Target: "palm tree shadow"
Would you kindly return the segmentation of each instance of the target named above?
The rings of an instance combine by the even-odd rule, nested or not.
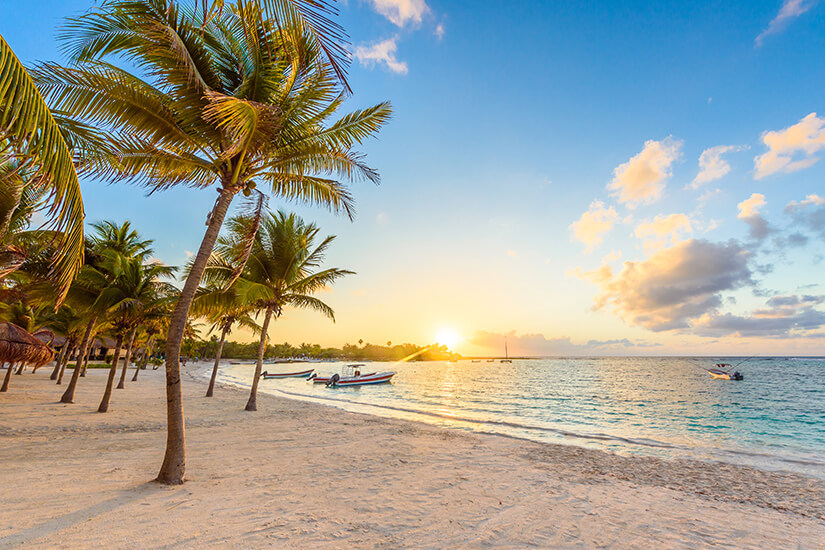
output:
[[[38,539],[49,536],[78,524],[86,522],[98,516],[153,495],[168,489],[153,482],[146,482],[131,488],[120,491],[113,497],[85,508],[50,519],[21,531],[0,538],[0,548],[14,548],[31,543]]]

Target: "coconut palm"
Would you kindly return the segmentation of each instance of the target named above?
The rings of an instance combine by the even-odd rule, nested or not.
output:
[[[52,264],[52,272],[58,283],[58,302],[62,299],[82,263],[83,245],[83,208],[79,182],[66,136],[71,135],[71,124],[63,132],[32,79],[4,38],[0,36],[0,123],[0,157],[5,165],[10,162],[16,175],[48,189],[48,213],[59,236],[56,256]],[[27,185],[21,185],[19,181],[12,185],[6,176],[0,201],[13,207],[0,211],[0,255],[11,261],[4,268],[14,270],[20,263],[19,251],[5,238],[9,231],[10,218],[26,192]],[[74,125],[79,131],[77,136],[83,135],[84,125]],[[5,275],[0,270],[0,279]]]
[[[144,241],[135,231],[112,231],[116,224],[109,222],[95,225],[95,231],[87,240],[84,265],[67,294],[67,302],[86,318],[87,322],[85,331],[80,341],[76,364],[66,390],[61,398],[62,403],[72,403],[77,383],[93,337],[93,333],[102,328],[120,298],[120,290],[115,286],[118,280],[131,266],[135,262],[141,262],[143,257],[151,253],[150,245],[152,241]],[[111,238],[120,235],[125,238]],[[134,254],[130,258],[125,253]],[[129,226],[127,221],[122,226]]]
[[[315,245],[320,229],[314,224],[305,222],[297,215],[279,211],[263,217],[249,252],[249,259],[236,285],[238,298],[241,303],[252,304],[264,317],[262,326],[255,373],[246,410],[256,411],[257,388],[268,337],[268,329],[271,321],[280,317],[286,307],[316,310],[334,321],[334,312],[327,304],[311,295],[330,285],[340,278],[353,272],[336,268],[320,269],[326,250],[334,240],[335,236],[329,236]],[[249,217],[237,217],[230,220],[228,237],[219,240],[216,257],[225,259],[237,256],[238,249],[246,247],[245,236],[252,221]],[[224,261],[223,266],[215,265],[209,266],[217,274],[221,271],[230,278],[233,270],[232,261]]]
[[[125,265],[103,293],[108,307],[106,312],[110,317],[117,340],[104,394],[97,412],[107,412],[109,405],[114,380],[118,367],[120,352],[125,336],[129,335],[127,353],[121,376],[121,382],[124,382],[134,340],[145,309],[153,307],[157,302],[164,302],[174,295],[176,289],[169,284],[159,279],[173,275],[175,269],[158,263],[144,264],[140,257],[125,258]],[[111,257],[124,262],[124,257],[119,254],[110,254]]]
[[[233,326],[237,325],[248,329],[254,334],[258,334],[261,328],[255,321],[250,313],[255,309],[254,304],[242,303],[237,292],[237,285],[233,284],[225,289],[219,286],[209,286],[200,288],[194,300],[191,312],[193,316],[204,317],[212,324],[210,331],[220,330],[220,337],[209,384],[205,396],[210,398],[213,394],[215,383],[223,348],[227,337],[231,332]],[[225,262],[219,258],[213,258],[210,263],[218,266],[219,274],[226,273],[222,268]],[[205,278],[209,278],[210,272],[209,265],[205,272]]]
[[[180,185],[201,188],[214,186],[220,194],[207,218],[207,229],[170,321],[166,342],[168,446],[158,478],[162,483],[182,484],[185,465],[185,446],[179,359],[183,334],[190,307],[232,199],[238,193],[251,194],[259,182],[265,183],[273,195],[321,205],[353,216],[352,199],[343,181],[362,179],[378,182],[378,176],[352,148],[378,132],[392,112],[387,102],[330,121],[343,102],[346,90],[340,79],[340,63],[334,62],[335,45],[342,47],[337,27],[323,24],[326,3],[321,0],[237,0],[221,9],[207,9],[201,14],[187,11],[171,0],[111,0],[85,15],[69,21],[62,39],[73,66],[41,65],[36,72],[38,82],[53,106],[79,121],[113,130],[112,143],[119,151],[119,162],[96,162],[88,170],[105,180],[127,180],[147,186],[152,192]],[[119,60],[129,67],[140,67],[139,74],[117,66]]]

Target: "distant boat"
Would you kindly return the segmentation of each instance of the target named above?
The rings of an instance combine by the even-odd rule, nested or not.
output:
[[[744,378],[742,374],[737,371],[732,373],[728,371],[732,366],[729,364],[720,363],[715,365],[716,368],[711,369],[707,369],[707,371],[714,379],[731,380],[740,381]]]
[[[482,360],[478,359],[475,359],[470,362],[474,363],[478,363]]]
[[[310,376],[314,371],[314,369],[311,369],[303,371],[284,373],[269,373],[265,371],[261,374],[262,378],[267,379],[292,378],[306,378]]]
[[[507,337],[505,334],[505,358],[500,360],[501,363],[512,363],[512,359],[511,361],[509,358],[507,343]]]

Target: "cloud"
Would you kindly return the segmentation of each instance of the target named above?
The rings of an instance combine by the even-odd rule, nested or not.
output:
[[[644,241],[645,249],[649,251],[664,248],[668,243],[672,245],[680,241],[683,234],[692,232],[691,220],[683,213],[666,215],[657,215],[653,221],[649,222],[644,222],[638,225],[635,231],[635,236],[639,239]]]
[[[738,204],[739,213],[737,217],[745,222],[749,227],[749,236],[756,241],[761,242],[774,231],[759,211],[766,203],[764,195],[759,193],[753,193],[749,198],[743,201]]]
[[[597,245],[601,243],[604,235],[611,229],[613,225],[618,219],[618,215],[613,206],[607,207],[602,201],[595,200],[590,205],[588,210],[581,215],[580,219],[569,226],[569,229],[573,231],[573,236],[586,245],[585,253],[590,253]]]
[[[795,225],[805,228],[825,240],[825,198],[816,194],[812,194],[807,196],[805,200],[799,201],[792,201],[785,207],[784,212],[793,217]]]
[[[760,179],[779,172],[791,173],[811,166],[819,160],[814,154],[825,148],[825,118],[818,118],[815,112],[809,114],[796,124],[781,130],[763,132],[761,139],[768,148],[768,152],[754,158],[755,170],[755,179]]]
[[[376,12],[382,15],[399,27],[403,27],[409,23],[420,24],[424,15],[430,12],[430,9],[424,0],[368,0]]]
[[[595,299],[594,310],[609,309],[630,324],[641,326],[654,331],[660,331],[689,328],[691,321],[716,310],[722,303],[721,293],[752,284],[751,272],[748,266],[749,253],[735,241],[720,243],[691,239],[657,252],[644,261],[625,262],[620,272],[616,273],[607,264],[594,271],[582,273],[582,277],[597,285],[599,292]]]
[[[188,250],[184,250],[184,254],[189,258],[193,257],[194,255],[194,253]]]
[[[721,178],[730,172],[731,168],[729,163],[721,157],[723,154],[748,149],[745,146],[721,145],[707,149],[701,153],[699,160],[699,172],[692,182],[686,187],[692,189],[697,189],[703,185]]]
[[[358,59],[362,66],[371,67],[378,63],[383,63],[390,71],[400,74],[408,74],[408,67],[406,62],[399,61],[396,57],[397,41],[398,37],[393,37],[377,43],[372,44],[368,46],[358,46],[353,55]]]
[[[700,335],[722,336],[735,335],[743,337],[773,337],[806,336],[808,332],[819,329],[825,325],[825,313],[814,308],[825,301],[825,296],[819,295],[787,295],[773,297],[766,301],[767,308],[757,309],[747,316],[711,313],[697,320],[693,328]]]
[[[385,226],[389,224],[389,214],[385,212],[381,212],[376,215],[376,224],[380,226]]]
[[[510,249],[508,250],[507,251],[507,255],[511,257],[518,257],[517,251]]]
[[[671,176],[671,165],[680,158],[682,142],[669,137],[661,141],[650,140],[645,143],[643,150],[628,161],[614,169],[614,177],[607,187],[618,199],[622,203],[632,208],[639,204],[648,204],[654,202],[660,198],[665,186],[665,180]]]
[[[765,37],[780,31],[785,27],[789,20],[795,19],[809,10],[815,2],[815,0],[784,0],[783,4],[778,13],[765,29],[755,38],[755,44],[757,47],[762,45]]]
[[[439,40],[443,39],[444,36],[446,31],[445,26],[443,23],[439,23],[436,27],[434,31],[434,34],[437,38]]]

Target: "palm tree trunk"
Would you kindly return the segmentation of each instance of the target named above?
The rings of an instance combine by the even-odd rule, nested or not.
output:
[[[138,376],[141,369],[145,369],[150,355],[152,351],[154,343],[155,336],[156,335],[152,334],[146,344],[143,355],[140,361],[136,367],[135,372],[132,378],[132,382],[137,381]]]
[[[163,462],[157,478],[158,482],[170,485],[183,484],[185,468],[185,432],[180,371],[180,351],[186,323],[193,298],[202,278],[207,261],[213,250],[227,211],[238,188],[231,185],[229,181],[224,181],[220,196],[208,220],[208,227],[171,318],[167,335],[166,352],[167,439],[166,449]]]
[[[7,392],[11,378],[11,374],[14,368],[14,363],[9,363],[7,371],[1,388],[0,387],[0,392]]]
[[[69,361],[72,354],[76,348],[76,346],[72,345],[69,351],[63,359],[58,376],[56,383],[58,385],[62,384],[63,374],[64,376],[65,369]]]
[[[118,384],[116,389],[125,389],[125,381],[127,369],[130,361],[133,349],[134,342],[137,331],[137,326],[131,332],[127,349],[124,365],[121,372],[121,376]]]
[[[84,357],[80,377],[86,377],[88,363],[90,359],[93,354],[93,342],[95,335],[93,334],[91,339],[91,343],[87,352]]]
[[[61,364],[62,366],[63,359],[66,354],[69,347],[68,337],[64,343],[64,344],[56,361],[55,366],[50,376],[50,380],[56,380],[60,370]]]
[[[116,342],[116,346],[110,368],[106,386],[103,397],[97,412],[104,413],[108,411],[109,404],[115,376],[117,372],[120,354],[120,350],[122,346],[124,338],[124,334],[118,334]]]
[[[77,358],[77,361],[71,378],[69,384],[60,401],[63,403],[73,403],[73,399],[84,357],[86,355],[90,341],[90,336],[97,318],[96,314],[89,322],[83,338]]]
[[[223,349],[226,337],[232,325],[226,324],[222,331],[219,346],[217,350],[215,361],[208,389],[206,393],[206,397],[212,397],[220,360],[222,355],[222,349]]]
[[[256,401],[258,382],[260,378],[264,354],[266,349],[268,328],[273,312],[273,308],[267,308],[264,321],[262,328],[261,337],[259,345],[255,373],[249,399],[245,409],[247,411],[256,411]]]
[[[23,371],[25,364],[26,363],[22,362],[18,365],[17,371],[16,369],[15,375],[21,375]]]

